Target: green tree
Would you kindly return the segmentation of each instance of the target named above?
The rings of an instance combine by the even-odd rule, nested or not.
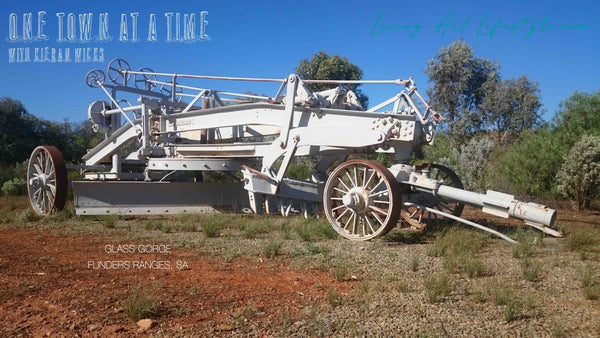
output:
[[[0,155],[0,164],[4,166],[20,162],[28,158],[35,142],[36,136],[34,131],[30,122],[30,118],[33,118],[26,110],[22,103],[16,100],[5,97],[0,100]]]
[[[363,75],[362,70],[357,66],[349,61],[346,57],[342,57],[338,55],[329,56],[324,50],[312,56],[311,60],[307,59],[302,59],[294,71],[303,79],[322,80],[361,80]],[[358,88],[360,84],[346,84],[344,87],[355,92],[361,104],[365,109],[368,105],[368,97]],[[308,89],[314,92],[321,91],[337,87],[337,84],[329,84],[313,83],[306,85]]]
[[[600,193],[600,137],[584,135],[572,148],[564,158],[564,161],[556,177],[558,190],[560,192],[567,197],[574,198],[579,211],[584,210],[588,208],[591,200]]]
[[[485,98],[486,92],[494,87],[499,78],[498,70],[499,64],[484,58],[476,58],[471,47],[461,39],[446,47],[442,47],[433,59],[428,62],[425,72],[429,77],[430,82],[433,82],[433,87],[428,88],[427,93],[430,99],[430,104],[438,111],[443,113],[448,123],[448,132],[451,139],[460,143],[467,143],[469,136],[482,129],[485,125],[484,116],[479,112],[479,108]]]
[[[561,145],[557,139],[554,131],[548,128],[538,128],[540,129],[525,132],[512,144],[503,149],[495,160],[494,174],[492,176],[495,181],[494,185],[504,188],[516,193],[533,196],[536,196],[552,190],[555,182],[554,178],[562,162],[562,158]]]
[[[553,122],[559,139],[564,146],[566,151],[571,148],[584,134],[600,136],[600,92],[590,93],[575,92],[567,99],[561,103],[560,109],[556,115]]]
[[[497,135],[497,141],[503,143],[514,138],[518,133],[532,128],[540,122],[540,112],[542,105],[540,99],[540,91],[537,83],[529,79],[525,76],[522,76],[517,79],[511,79],[486,83],[488,87],[484,90],[486,94],[480,108],[485,115],[489,129],[494,130]]]

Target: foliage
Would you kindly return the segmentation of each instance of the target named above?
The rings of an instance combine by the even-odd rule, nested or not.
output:
[[[502,151],[496,160],[495,173],[496,181],[499,177],[506,181],[503,188],[518,193],[530,195],[538,195],[543,192],[552,190],[555,175],[561,163],[561,146],[554,134],[556,133],[546,128],[542,128],[534,131],[528,131],[522,134],[520,138],[513,144]]]
[[[270,240],[267,244],[264,249],[264,253],[266,258],[272,258],[280,254],[280,251],[282,244],[281,242]]]
[[[16,163],[25,160],[35,144],[30,131],[32,131],[31,124],[32,118],[21,102],[5,97],[0,100],[0,152],[2,155],[0,158],[0,164],[4,166]]]
[[[460,152],[455,148],[454,150],[457,161],[457,170],[463,182],[464,186],[468,189],[473,190],[477,188],[481,188],[486,189],[485,185],[482,181],[486,172],[486,166],[489,156],[494,148],[494,143],[491,139],[484,137],[480,139],[472,138],[468,144],[460,146]]]
[[[583,251],[592,249],[600,244],[600,232],[596,230],[588,229],[576,229],[567,235],[567,248],[572,251]]]
[[[600,298],[600,282],[595,275],[594,269],[589,265],[584,268],[581,274],[581,283],[584,293],[586,299],[591,300],[596,300]]]
[[[501,80],[499,72],[500,64],[481,57],[475,57],[472,49],[462,38],[446,47],[441,48],[433,59],[428,62],[425,71],[433,85],[427,91],[432,106],[440,112],[443,112],[448,122],[448,134],[455,143],[460,144],[467,143],[472,136],[482,131],[489,130],[495,130],[498,136],[498,141],[504,141],[508,135],[529,129],[538,123],[540,118],[539,112],[541,107],[538,85],[524,76],[515,79]]]
[[[130,318],[137,321],[138,320],[152,316],[157,314],[159,309],[159,300],[158,300],[156,287],[148,289],[143,289],[139,287],[134,287],[131,291],[128,298],[125,301],[123,308],[123,312]]]
[[[470,190],[483,189],[487,188],[486,177],[488,160],[495,147],[495,143],[489,137],[476,138],[472,138],[467,144],[455,145],[449,137],[444,133],[440,133],[433,146],[424,149],[424,159],[428,162],[438,163],[448,167],[454,171],[461,179],[466,189]]]
[[[499,64],[483,58],[475,58],[472,48],[463,40],[459,40],[446,47],[441,48],[433,59],[428,62],[425,71],[434,86],[427,89],[427,93],[430,98],[430,103],[438,112],[443,112],[449,124],[449,134],[451,138],[458,139],[462,138],[465,133],[470,134],[480,129],[482,124],[481,115],[477,113],[477,109],[482,103],[485,97],[483,89],[493,86],[489,83],[497,80]]]
[[[600,92],[590,93],[574,92],[568,99],[561,103],[561,107],[555,116],[553,123],[557,132],[557,137],[560,143],[564,146],[566,151],[573,146],[576,142],[580,140],[583,135],[591,135],[600,136]]]
[[[565,157],[564,161],[557,174],[558,191],[567,197],[574,198],[578,208],[580,211],[588,208],[591,199],[595,197],[600,191],[600,137],[594,136],[583,136],[573,147]]]
[[[295,71],[302,79],[325,80],[361,80],[363,75],[362,70],[357,66],[349,61],[346,57],[342,57],[338,55],[329,56],[324,50],[312,56],[311,60],[307,59],[301,60]],[[368,105],[368,97],[362,93],[357,84],[346,84],[344,87],[355,92],[362,106],[366,108]],[[326,84],[314,83],[305,85],[310,91],[322,91],[336,87],[338,85],[332,84]]]
[[[449,278],[447,274],[440,273],[438,274],[434,274],[430,276],[424,280],[424,286],[427,297],[427,300],[431,303],[435,303],[441,301],[442,298],[448,296],[452,292],[453,288],[452,283]]]
[[[495,82],[488,84],[491,88],[486,88],[486,95],[481,106],[481,108],[485,114],[490,128],[494,130],[497,135],[496,140],[502,144],[511,139],[519,132],[530,129],[538,123],[540,119],[539,111],[542,105],[540,101],[540,91],[537,83],[530,80],[525,76],[522,76],[517,79],[511,79]]]
[[[26,179],[16,177],[6,182],[2,185],[2,193],[6,195],[11,195],[15,196],[19,195],[23,195],[27,194],[27,188]]]
[[[437,235],[432,247],[428,250],[428,255],[437,257],[456,256],[465,254],[470,255],[475,255],[482,249],[486,242],[486,236],[480,232],[457,227],[451,227]]]
[[[450,141],[450,139],[446,132],[441,131],[437,133],[436,132],[434,142],[431,146],[427,146],[423,148],[423,159],[427,162],[437,163],[441,163],[442,159],[450,156],[453,152],[453,147]],[[450,160],[443,160],[447,162]]]

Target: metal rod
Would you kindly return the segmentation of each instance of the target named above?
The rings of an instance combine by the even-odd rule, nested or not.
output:
[[[134,129],[138,130],[137,126],[133,123],[131,119],[126,115],[125,111],[120,107],[118,103],[110,94],[104,87],[104,86],[101,85],[99,86],[111,100],[115,105],[121,112],[123,116],[124,116]]]
[[[173,77],[175,74],[177,77],[190,78],[205,79],[224,80],[243,81],[266,82],[282,82],[286,80],[286,79],[261,78],[232,77],[213,76],[195,75],[184,74],[162,73],[156,73],[133,71],[128,71],[128,73],[133,74],[150,74],[158,76],[162,76]]]
[[[410,80],[405,80],[397,79],[395,80],[302,80],[302,82],[307,83],[322,83],[343,84],[390,84],[405,85],[410,83]]]
[[[127,71],[127,73],[132,74],[153,75],[171,77],[175,75],[178,77],[190,78],[205,79],[224,80],[243,81],[270,82],[284,82],[288,79],[262,78],[238,77],[208,76],[204,75],[177,74],[169,73],[158,73],[134,71]],[[305,83],[321,83],[344,84],[389,84],[406,85],[411,83],[410,80],[394,79],[396,80],[301,80]]]
[[[445,217],[449,218],[474,227],[479,229],[493,234],[513,244],[517,244],[517,242],[511,238],[499,232],[470,221],[464,219],[435,209],[419,205],[409,202],[405,202],[404,205],[407,206],[411,206],[416,207],[420,209],[428,211],[432,213],[441,215]]]

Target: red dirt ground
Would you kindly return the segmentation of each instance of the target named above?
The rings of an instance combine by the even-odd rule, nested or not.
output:
[[[158,298],[161,304],[158,313],[152,316],[157,325],[148,332],[171,335],[203,334],[208,335],[225,334],[234,329],[236,319],[242,321],[250,315],[253,322],[261,321],[263,328],[280,326],[283,321],[288,321],[309,305],[325,302],[332,291],[342,294],[352,294],[352,282],[338,282],[328,271],[293,269],[287,266],[285,260],[237,259],[228,263],[191,249],[174,249],[171,254],[110,254],[105,251],[105,245],[123,243],[123,238],[111,238],[93,235],[66,236],[51,230],[6,229],[0,231],[0,336],[128,336],[140,334],[135,322],[124,313],[125,303],[132,289],[137,287]],[[172,269],[95,269],[87,267],[89,261],[116,261],[121,260],[170,261]],[[589,211],[581,214],[564,207],[559,212],[558,225],[593,226],[600,224],[600,211]],[[472,210],[465,210],[464,217],[482,223],[491,220],[488,215]],[[522,222],[494,218],[494,223],[516,225]],[[186,260],[189,269],[178,270],[174,262]]]
[[[190,250],[176,249],[170,254],[109,254],[104,251],[104,246],[117,241],[97,236],[66,237],[47,231],[12,229],[0,231],[0,306],[1,336],[87,335],[105,336],[138,334],[136,323],[122,311],[131,288],[139,286],[157,295],[161,305],[153,332],[159,330],[168,334],[191,332],[225,332],[231,330],[231,318],[249,311],[253,312],[254,320],[261,320],[270,325],[282,320],[281,313],[286,310],[290,317],[309,304],[322,301],[334,289],[343,294],[351,292],[349,283],[338,283],[329,273],[312,270],[294,270],[274,261],[260,262],[241,260],[226,263]],[[172,269],[162,270],[130,269],[94,269],[88,267],[88,261],[133,260],[170,260]],[[178,270],[174,265],[177,260],[186,261],[190,269]]]

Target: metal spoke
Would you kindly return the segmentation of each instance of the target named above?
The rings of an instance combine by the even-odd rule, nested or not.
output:
[[[366,188],[366,179],[368,168],[366,167],[364,167],[364,171],[362,181],[363,186],[362,184],[362,186]]]
[[[371,189],[369,190],[373,191],[377,190],[378,187],[383,183],[384,183],[384,181],[383,176],[376,185]]]
[[[370,214],[373,215],[374,218],[378,220],[377,221],[381,224],[379,225],[384,225],[384,223],[377,214],[373,213]]]
[[[390,201],[380,200],[374,200],[371,202],[376,203],[390,204]]]
[[[47,175],[49,175],[49,171],[51,168],[51,161],[49,156],[46,156],[45,161],[44,173]]]
[[[343,194],[347,193],[348,192],[346,189],[346,191],[336,187],[332,188],[337,191],[342,193]]]
[[[372,233],[375,233],[375,231],[370,221],[369,220],[367,215],[365,213],[364,217],[368,225],[371,230]]]
[[[348,177],[348,178],[350,182],[353,186],[353,187],[357,187],[357,184],[354,182],[353,181],[351,176],[349,172],[347,171],[345,172]]]
[[[344,229],[346,229],[347,231],[348,226],[355,215],[354,211],[353,213],[352,211],[351,214],[349,218],[347,219],[345,224],[344,225]],[[349,208],[348,210],[350,210]]]
[[[414,210],[409,216],[412,218],[418,213],[419,209],[415,208]]]
[[[366,230],[364,220],[362,223],[361,221],[363,235],[367,236],[365,235],[367,235],[367,231]]]
[[[333,211],[337,210],[341,208],[346,207],[346,206],[342,204],[342,205],[336,207],[331,209]]]
[[[375,211],[383,215],[386,215],[387,217],[388,212],[380,208],[370,205],[369,206],[370,209]]]
[[[368,186],[370,182],[375,174],[375,171],[373,171],[369,177],[369,178],[365,184],[363,185],[367,190],[368,188]]]
[[[387,190],[383,190],[372,194],[369,194],[369,197],[374,197],[384,194],[388,192]]]
[[[348,212],[351,209],[347,208],[336,218],[336,222],[339,221],[340,218]]]
[[[348,192],[350,189],[343,181],[341,178],[342,177],[339,177],[337,178],[340,183],[345,187]]]

